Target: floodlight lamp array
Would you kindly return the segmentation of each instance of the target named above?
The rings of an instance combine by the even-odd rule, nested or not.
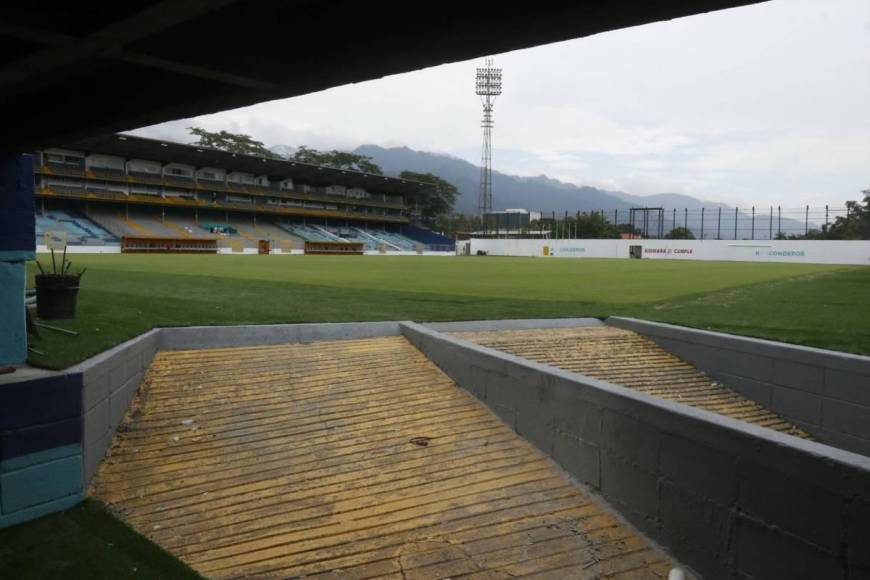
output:
[[[483,96],[496,96],[501,94],[502,90],[502,69],[498,68],[488,68],[478,68],[476,76],[476,94]]]

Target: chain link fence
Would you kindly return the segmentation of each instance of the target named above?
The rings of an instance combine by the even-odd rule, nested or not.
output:
[[[839,217],[849,217],[849,209],[845,206],[826,205],[797,207],[769,206],[757,206],[730,208],[722,206],[686,208],[647,207],[624,209],[548,212],[540,211],[541,218],[518,227],[500,229],[492,223],[484,232],[486,237],[544,237],[556,239],[568,239],[614,237],[612,227],[595,227],[605,224],[615,226],[623,236],[653,239],[668,237],[674,234],[680,237],[688,230],[695,239],[718,240],[763,240],[805,237],[815,231],[824,231]],[[671,232],[679,227],[684,231]]]

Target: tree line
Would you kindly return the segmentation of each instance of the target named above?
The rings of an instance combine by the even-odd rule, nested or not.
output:
[[[817,229],[811,229],[805,234],[794,234],[786,235],[780,232],[775,239],[802,240],[865,240],[870,239],[870,189],[862,190],[863,201],[846,201],[846,215],[837,217],[831,224],[824,225]]]

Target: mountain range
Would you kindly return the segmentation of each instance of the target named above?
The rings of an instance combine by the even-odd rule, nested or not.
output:
[[[723,238],[733,238],[735,222],[734,208],[722,203],[700,200],[691,196],[673,193],[665,193],[643,196],[563,182],[544,175],[533,177],[518,176],[492,171],[494,209],[522,208],[547,214],[554,212],[558,214],[604,210],[609,217],[617,210],[619,222],[628,222],[628,210],[633,207],[664,207],[663,229],[668,232],[672,227],[686,225],[699,237],[703,228],[705,238],[714,238],[719,228]],[[405,170],[436,175],[456,186],[460,193],[456,200],[455,211],[467,214],[477,214],[480,167],[454,156],[414,150],[407,147],[386,148],[375,145],[361,145],[352,152],[370,157],[382,168],[385,174],[395,176]],[[803,221],[785,218],[780,221],[759,212],[754,221],[750,213],[740,209],[737,217],[738,233],[737,238],[767,239],[771,232],[781,227],[783,231],[804,233]],[[292,154],[295,148],[279,145],[271,149],[285,155]],[[705,208],[706,220],[702,226],[700,208]]]
[[[710,208],[722,205],[711,202],[703,202],[691,196],[668,193],[646,196],[640,196],[567,183],[542,175],[534,177],[523,177],[492,171],[495,209],[523,208],[547,213],[551,212],[603,210],[626,210],[631,207],[648,206],[697,209],[703,206]],[[456,210],[465,213],[476,213],[478,201],[477,197],[480,174],[480,167],[453,156],[413,150],[407,147],[385,148],[375,145],[363,145],[355,149],[354,153],[370,156],[388,175],[396,175],[404,170],[434,174],[457,186],[461,194],[457,199]]]

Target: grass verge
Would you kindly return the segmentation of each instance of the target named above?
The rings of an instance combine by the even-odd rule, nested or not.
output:
[[[114,580],[126,578],[197,579],[202,577],[189,567],[111,515],[102,504],[93,500],[86,500],[74,508],[0,531],[0,578],[23,580],[51,578],[101,580]]]

